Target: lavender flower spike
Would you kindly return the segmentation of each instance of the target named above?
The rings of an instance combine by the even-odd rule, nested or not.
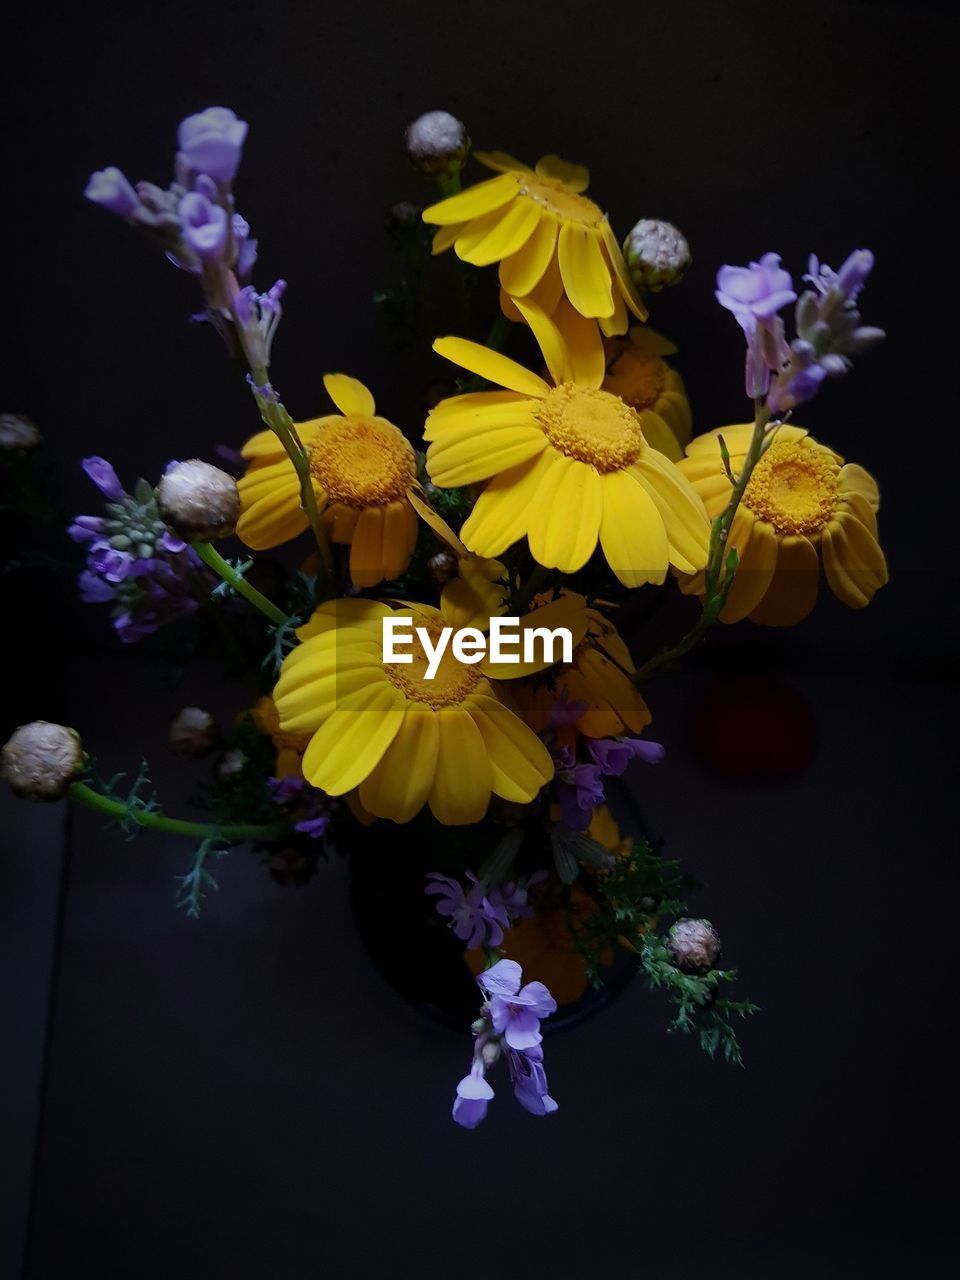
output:
[[[211,107],[183,120],[178,129],[178,160],[183,167],[197,173],[206,174],[219,184],[229,186],[236,174],[248,128],[247,122],[238,119],[232,110],[222,107]]]
[[[178,213],[181,220],[185,241],[201,260],[207,262],[216,262],[222,259],[227,244],[228,218],[227,212],[221,207],[212,203],[206,196],[194,190],[185,196],[180,202]]]
[[[720,304],[731,311],[748,335],[755,331],[758,320],[767,320],[786,305],[797,299],[790,274],[780,266],[780,255],[771,252],[763,255],[759,262],[751,262],[747,267],[723,266],[718,270],[716,296]]]
[[[103,170],[94,172],[90,178],[84,193],[86,198],[115,214],[128,219],[139,209],[141,202],[136,192],[121,170],[112,166]]]
[[[117,501],[125,497],[125,492],[111,464],[103,458],[98,456],[90,456],[81,461],[82,468],[104,496],[113,501]]]

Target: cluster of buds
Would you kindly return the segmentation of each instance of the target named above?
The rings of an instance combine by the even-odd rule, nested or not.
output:
[[[486,1077],[487,1071],[505,1056],[517,1101],[532,1114],[542,1116],[557,1111],[558,1105],[550,1095],[543,1063],[541,1020],[556,1011],[556,1002],[545,985],[535,981],[521,987],[522,973],[520,965],[508,959],[502,959],[479,975],[477,980],[486,998],[478,1018],[473,1025],[474,1050],[470,1073],[458,1083],[452,1114],[454,1121],[471,1130],[481,1123],[495,1094]]]
[[[814,397],[825,378],[844,375],[851,366],[850,357],[867,350],[885,337],[882,329],[862,325],[856,300],[873,266],[875,257],[868,249],[853,250],[837,273],[811,256],[806,280],[814,286],[798,299],[791,276],[780,264],[780,256],[771,252],[745,267],[723,266],[717,274],[717,300],[734,314],[747,339],[745,388],[751,399],[766,397],[767,409],[777,416]],[[798,336],[788,343],[779,310],[796,301],[795,323]]]
[[[424,113],[407,127],[405,137],[407,155],[413,165],[423,173],[433,176],[451,177],[462,169],[470,152],[471,144],[463,123],[446,111],[438,110]]]
[[[47,802],[59,800],[65,795],[70,785],[80,774],[83,768],[84,754],[80,737],[74,730],[58,724],[44,721],[36,721],[18,727],[4,746],[0,755],[0,774],[18,797]]]
[[[691,262],[690,246],[680,231],[670,223],[659,219],[640,219],[630,231],[623,245],[624,258],[632,279],[639,289],[656,292],[679,283]]]
[[[272,340],[281,313],[280,302],[286,283],[278,280],[266,294],[259,294],[248,282],[257,258],[257,242],[251,235],[249,223],[236,211],[232,189],[248,128],[229,108],[213,107],[186,118],[179,126],[174,180],[166,189],[146,181],[133,184],[114,166],[92,174],[85,192],[88,199],[148,232],[161,245],[172,264],[196,276],[202,286],[207,317],[230,345],[238,341],[252,370],[262,378],[269,365]]]

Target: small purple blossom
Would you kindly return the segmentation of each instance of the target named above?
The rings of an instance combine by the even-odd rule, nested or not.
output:
[[[84,193],[85,197],[108,211],[125,218],[131,217],[139,208],[141,204],[140,198],[122,171],[115,167],[110,166],[91,175]]]
[[[111,464],[101,457],[97,456],[91,456],[81,460],[82,468],[104,496],[113,501],[118,501],[125,496],[125,492]]]
[[[604,803],[605,798],[600,769],[596,764],[578,763],[574,751],[565,745],[553,751],[558,799],[564,824],[572,830],[582,831],[588,827],[595,807]]]
[[[268,778],[267,785],[274,803],[282,807],[289,806],[295,815],[294,830],[313,839],[321,839],[326,836],[335,806],[335,801],[323,791],[310,785],[305,779],[296,775],[287,775],[282,778]]]
[[[721,305],[733,312],[744,331],[749,334],[755,330],[759,320],[767,320],[783,307],[797,299],[790,274],[780,266],[780,255],[771,252],[763,255],[759,262],[751,262],[747,267],[723,266],[718,270],[716,296]]]
[[[228,216],[225,209],[213,203],[203,194],[193,190],[183,197],[178,210],[182,226],[184,240],[190,248],[203,262],[214,263],[222,261],[227,244]]]
[[[588,746],[589,753],[602,774],[608,776],[621,776],[634,758],[649,764],[661,763],[666,753],[662,745],[652,741],[635,738],[618,738],[616,739],[597,739],[589,741]]]
[[[76,517],[73,523],[68,527],[67,532],[72,541],[79,543],[100,538],[106,529],[105,521],[99,517],[81,515]]]
[[[85,603],[105,603],[113,599],[113,591],[110,584],[92,572],[86,570],[81,572],[78,579],[81,601]]]
[[[435,907],[438,914],[449,919],[452,932],[470,949],[483,945],[491,947],[499,946],[510,923],[509,918],[503,905],[493,903],[487,896],[485,886],[470,870],[465,875],[471,883],[471,889],[466,894],[460,882],[439,872],[428,873],[425,894],[437,896]]]
[[[91,545],[87,560],[88,568],[103,578],[109,583],[119,583],[129,576],[135,559],[127,552],[115,548],[103,540],[98,540]]]
[[[543,983],[531,982],[522,987],[522,969],[515,961],[503,958],[476,978],[486,998],[480,1017],[474,1024],[474,1050],[470,1072],[458,1084],[452,1112],[453,1121],[470,1130],[482,1122],[495,1093],[486,1078],[487,1069],[505,1055],[516,1100],[531,1114],[542,1116],[558,1110],[557,1103],[549,1095],[541,1045],[540,1020],[556,1010],[557,1004]]]
[[[567,690],[563,689],[558,697],[553,701],[550,711],[550,724],[552,728],[568,727],[576,724],[588,709],[588,703],[578,700],[570,700]]]
[[[218,184],[229,185],[236,175],[248,127],[247,123],[238,119],[232,110],[222,107],[210,107],[183,120],[178,129],[178,161],[183,168],[194,172],[208,175]]]

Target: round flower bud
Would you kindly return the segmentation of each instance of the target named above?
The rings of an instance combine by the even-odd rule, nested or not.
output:
[[[219,729],[213,716],[205,709],[195,706],[188,706],[180,709],[171,721],[168,733],[168,744],[175,754],[189,758],[199,759],[209,754],[219,743]]]
[[[226,783],[237,781],[243,774],[248,762],[247,757],[243,751],[238,748],[231,748],[222,755],[216,766],[216,775],[219,780]]]
[[[83,762],[83,750],[79,735],[73,730],[64,726],[43,721],[36,721],[18,727],[3,748],[0,772],[15,794],[21,797],[41,801],[55,801],[63,797],[71,783],[80,773]]]
[[[433,111],[424,114],[407,127],[405,138],[407,154],[413,165],[425,174],[451,176],[461,170],[469,153],[471,144],[464,125],[452,115],[444,111]]]
[[[431,557],[427,563],[427,569],[433,581],[440,585],[444,585],[456,576],[458,567],[457,558],[450,552],[444,550]]]
[[[679,230],[670,223],[656,219],[642,219],[636,223],[624,242],[624,255],[630,275],[639,288],[656,292],[679,282],[691,261],[689,244]]]
[[[240,513],[240,496],[235,479],[221,470],[197,458],[174,464],[162,477],[155,491],[160,516],[180,537],[190,540],[211,541],[229,536],[234,532]]]
[[[7,451],[30,450],[40,445],[42,441],[41,435],[35,424],[27,417],[11,413],[1,413],[0,418],[0,449]]]
[[[702,919],[680,919],[670,930],[666,941],[674,966],[687,974],[704,974],[714,968],[720,958],[721,946],[719,936],[709,921]]]

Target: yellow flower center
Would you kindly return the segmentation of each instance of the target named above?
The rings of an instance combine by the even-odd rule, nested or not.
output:
[[[384,505],[403,497],[416,475],[415,454],[410,444],[393,424],[382,418],[342,417],[322,429],[310,447],[310,470],[332,501],[352,506]]]
[[[767,521],[781,534],[811,534],[820,531],[833,514],[837,501],[837,480],[839,465],[831,455],[805,438],[795,442],[774,443],[756,465],[743,497],[744,504],[757,516]]]
[[[603,211],[589,198],[569,190],[560,180],[517,174],[520,195],[528,197],[558,219],[594,227],[598,226],[603,218]]]
[[[605,378],[604,386],[610,392],[621,397],[627,404],[638,410],[650,409],[656,404],[662,394],[668,367],[660,357],[629,348],[614,360]]]
[[[644,450],[645,445],[638,414],[616,395],[567,382],[551,390],[541,401],[537,410],[537,419],[546,437],[557,450],[567,456],[592,465],[600,472],[620,470],[634,462]]]
[[[388,663],[383,666],[389,679],[409,698],[437,708],[462,702],[481,680],[479,666],[463,664],[454,657],[448,645],[441,658],[434,677],[428,681],[425,674],[430,660],[415,630],[410,650],[413,662],[404,664]],[[428,632],[432,646],[436,645],[444,623],[440,621],[425,623],[415,617],[415,624]]]

